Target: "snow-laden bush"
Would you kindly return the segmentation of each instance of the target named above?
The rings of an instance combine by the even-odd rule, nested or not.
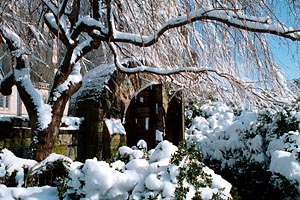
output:
[[[94,159],[88,159],[84,163],[74,162],[68,158],[60,155],[54,154],[49,155],[45,160],[39,163],[33,160],[23,159],[16,157],[13,153],[6,149],[1,150],[0,169],[0,178],[2,182],[0,189],[0,199],[51,199],[55,200],[62,199],[87,199],[91,200],[110,199],[130,199],[134,200],[141,199],[190,199],[194,198],[209,199],[230,199],[231,184],[218,175],[199,161],[200,156],[199,152],[192,148],[184,148],[184,146],[178,148],[167,141],[161,141],[156,148],[147,152],[143,149],[135,149],[127,147],[123,147],[119,148],[119,155],[118,159],[111,163]],[[186,194],[181,192],[186,190]]]
[[[29,169],[32,167],[37,164],[37,162],[33,160],[29,160],[16,157],[13,153],[6,149],[2,149],[0,153],[0,178],[1,184],[4,184],[8,186],[23,186],[24,184],[25,176],[25,172],[30,170]]]
[[[200,195],[202,199],[212,199],[217,197],[220,199],[229,199],[231,186],[230,184],[201,163],[197,161],[189,159],[179,161],[173,158],[170,164],[172,154],[176,155],[177,147],[166,141],[161,141],[154,150],[150,150],[148,155],[145,155],[144,150],[133,149],[128,147],[121,147],[119,150],[119,160],[109,164],[109,163],[92,159],[87,160],[83,163],[74,162],[71,166],[70,173],[70,179],[68,183],[68,188],[65,199],[112,199],[174,199],[179,187],[179,184],[183,184],[185,188],[189,188],[186,194],[188,199],[192,199],[193,196]],[[192,167],[202,173],[196,175],[192,173],[194,182],[190,182],[181,172],[191,168]],[[201,187],[194,184],[197,180],[202,182]]]
[[[265,182],[265,184],[277,188],[284,194],[286,198],[292,198],[299,197],[300,187],[299,188],[300,178],[300,164],[299,166],[300,138],[299,134],[300,110],[298,104],[280,110],[264,109],[266,110],[253,111],[245,109],[238,110],[234,110],[230,107],[218,102],[205,104],[193,110],[187,111],[190,125],[186,133],[187,144],[195,144],[202,153],[203,161],[214,169],[220,170],[228,176],[232,176],[232,181],[239,181],[243,184],[253,185]],[[267,193],[267,187],[263,192],[261,193]]]
[[[62,197],[66,190],[66,182],[69,175],[69,167],[72,161],[70,158],[60,155],[53,153],[49,155],[46,159],[39,163],[34,160],[19,158],[15,156],[12,152],[6,149],[2,149],[0,153],[0,179],[1,183],[0,192],[0,199],[25,199],[31,197],[34,199],[48,199],[47,194],[55,194],[57,198]],[[48,198],[53,200],[53,197]]]
[[[184,143],[181,143],[177,152],[172,156],[171,163],[179,167],[179,173],[177,177],[177,184],[175,192],[175,199],[228,199],[228,196],[224,195],[229,193],[231,188],[231,184],[230,184],[218,175],[214,174],[214,172],[203,164],[200,160],[201,160],[201,153],[194,148],[194,146],[186,147]],[[227,186],[222,188],[221,186]],[[208,190],[207,188],[213,188]]]

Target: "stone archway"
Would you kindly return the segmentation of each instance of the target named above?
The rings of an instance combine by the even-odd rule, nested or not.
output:
[[[125,122],[124,126],[126,131],[127,143],[128,146],[132,146],[136,145],[139,140],[142,139],[146,141],[149,149],[154,148],[161,137],[160,134],[164,133],[165,127],[165,110],[163,106],[163,89],[161,84],[150,84],[142,89],[134,96],[129,105],[126,111],[125,116]]]

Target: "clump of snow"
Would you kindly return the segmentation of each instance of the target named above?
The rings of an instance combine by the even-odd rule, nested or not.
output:
[[[38,187],[17,188],[7,187],[2,184],[0,186],[0,199],[11,200],[19,199],[26,200],[40,200],[44,199],[51,200],[59,200],[58,195],[57,188],[48,186]]]
[[[46,129],[51,122],[52,120],[52,109],[50,105],[46,104],[45,105],[42,101],[38,110],[38,118],[41,129]]]
[[[210,104],[206,104],[200,107],[201,112],[203,116],[197,116],[192,120],[192,124],[187,131],[186,139],[190,143],[194,143],[201,148],[202,153],[205,158],[208,157],[222,161],[223,167],[228,166],[233,166],[233,158],[240,159],[246,158],[255,162],[264,162],[264,156],[260,153],[262,152],[261,139],[259,136],[253,138],[249,138],[248,143],[244,143],[244,133],[250,130],[257,120],[257,114],[254,112],[245,111],[241,112],[239,116],[235,116],[232,109],[224,104],[217,102]],[[250,148],[256,154],[248,154]],[[230,154],[230,157],[227,157],[223,154]],[[236,151],[240,151],[241,155],[236,153]]]
[[[163,132],[159,131],[160,130],[155,130],[155,140],[160,142],[163,141]]]
[[[279,173],[290,180],[300,180],[300,165],[298,160],[297,160],[295,155],[289,152],[280,150],[275,150],[277,151],[274,151],[271,158],[270,171],[277,173]],[[300,192],[300,186],[298,189],[299,189]]]
[[[156,147],[154,152],[152,153],[150,157],[150,161],[155,162],[165,159],[169,159],[178,149],[177,147],[173,145],[169,142],[166,140],[161,142],[160,142]]]
[[[62,160],[66,162],[67,163],[72,163],[72,160],[69,158],[65,156],[54,153],[51,153],[48,157],[41,162],[35,165],[31,168],[31,171],[44,171],[48,168],[46,168],[49,163],[52,163],[58,160]]]
[[[147,150],[147,145],[146,141],[141,139],[141,141],[140,139],[137,143],[137,148],[139,149],[143,149]]]
[[[123,146],[119,148],[119,151],[118,151],[121,158],[128,157],[131,159],[138,159],[143,158],[144,154],[145,153],[139,150],[135,149],[132,149],[132,148],[125,146]]]
[[[84,118],[75,117],[69,116],[64,116],[61,121],[61,125],[60,129],[65,130],[79,130],[80,126],[82,123],[84,119]]]
[[[87,159],[84,166],[83,171],[85,172],[86,188],[87,197],[97,196],[98,200],[100,198],[113,199],[120,198],[124,199],[128,198],[128,191],[132,189],[136,185],[139,180],[139,175],[131,170],[127,170],[123,173],[118,171],[111,168],[108,163],[94,160],[89,163]]]
[[[126,134],[125,128],[124,128],[120,119],[104,119],[106,126],[107,127],[110,134],[118,133],[121,134]]]
[[[22,186],[24,183],[24,169],[26,168],[28,169],[32,167],[37,164],[37,162],[33,160],[19,158],[15,156],[12,152],[6,149],[2,149],[0,155],[1,160],[0,165],[0,177],[2,177],[7,176],[5,175],[11,176],[13,172],[16,172],[15,180],[18,186]]]
[[[271,141],[268,147],[268,154],[270,155],[271,159],[269,170],[274,173],[276,173],[280,174],[289,180],[293,182],[297,182],[297,185],[299,185],[300,183],[300,159],[299,161],[300,155],[300,135],[298,131],[288,131],[290,132],[286,133],[282,136]],[[300,187],[298,186],[298,188],[299,194],[300,192]]]

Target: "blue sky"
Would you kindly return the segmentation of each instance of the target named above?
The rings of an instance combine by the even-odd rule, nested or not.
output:
[[[284,72],[288,79],[299,78],[300,78],[300,77],[299,55],[297,53],[297,45],[299,45],[299,42],[291,41],[283,41],[289,43],[287,44],[282,44],[282,41],[277,37],[273,37],[270,41],[270,47],[273,52],[275,61],[282,71],[283,72]]]
[[[297,52],[297,47],[300,43],[300,42],[297,42],[285,39],[279,39],[281,38],[274,36],[270,36],[272,37],[268,37],[270,42],[270,47],[274,54],[274,58],[278,65],[282,70],[284,72],[288,79],[299,78],[300,78],[300,56],[298,50]],[[292,16],[290,16],[289,10],[286,1],[283,1],[279,0],[275,6],[275,10],[276,14],[283,23],[289,27],[290,25],[294,28],[300,28],[300,27],[294,27],[295,21],[294,21]]]

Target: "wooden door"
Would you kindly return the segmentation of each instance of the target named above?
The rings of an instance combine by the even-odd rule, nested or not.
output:
[[[154,148],[157,142],[156,139],[156,131],[164,132],[164,112],[162,96],[162,84],[154,84],[156,85],[151,85],[138,92],[135,96],[131,101],[127,109],[125,116],[125,122],[124,126],[126,131],[127,137],[127,145],[130,147],[137,144],[138,141],[142,139],[146,141],[149,149]]]
[[[184,113],[183,96],[181,92],[178,92],[170,101],[168,105],[168,108],[166,118],[166,135],[165,139],[171,142],[175,145],[178,145],[180,141],[184,140],[185,136],[184,135]]]

